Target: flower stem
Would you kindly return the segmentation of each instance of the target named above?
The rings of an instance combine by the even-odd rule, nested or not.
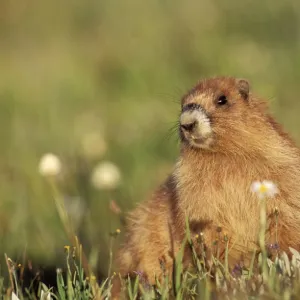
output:
[[[259,245],[261,250],[262,258],[262,269],[264,281],[268,279],[267,254],[265,243],[266,223],[266,200],[267,199],[263,198],[260,203],[261,203],[260,208],[260,224],[259,241]]]
[[[109,257],[109,261],[108,276],[109,278],[111,275],[112,266],[113,256],[113,247],[114,237],[111,236],[110,239],[110,244]]]
[[[59,190],[55,181],[51,178],[49,181],[52,190],[56,208],[58,212],[59,216],[65,232],[73,247],[75,247],[77,252],[79,251],[79,244],[78,238],[74,232],[72,227],[70,223],[70,221],[65,209],[64,202],[63,198]],[[92,272],[88,263],[87,257],[86,257],[85,253],[82,253],[82,258],[83,268],[86,274],[86,276],[91,276]]]

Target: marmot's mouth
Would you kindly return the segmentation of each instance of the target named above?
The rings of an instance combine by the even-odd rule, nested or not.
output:
[[[206,139],[201,137],[202,138],[196,138],[192,136],[191,135],[191,140],[194,142],[198,144],[203,144],[201,143],[205,142]]]
[[[192,136],[187,136],[187,135],[183,133],[183,138],[185,142],[189,144],[189,146],[191,146],[195,148],[205,149],[209,149],[213,141],[213,139],[211,135],[204,137],[197,137],[190,135]]]

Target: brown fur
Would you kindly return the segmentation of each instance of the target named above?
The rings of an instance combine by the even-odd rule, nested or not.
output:
[[[230,239],[230,259],[238,259],[242,254],[246,257],[256,248],[259,228],[259,199],[249,191],[251,183],[256,180],[270,180],[277,184],[280,193],[275,198],[267,200],[267,211],[269,218],[269,225],[266,243],[275,243],[275,224],[273,214],[275,206],[279,208],[278,241],[281,249],[288,250],[288,246],[300,249],[300,153],[294,142],[269,113],[267,103],[250,93],[245,100],[237,87],[237,78],[218,77],[202,81],[186,95],[182,98],[182,106],[191,103],[198,103],[204,108],[211,120],[215,142],[210,150],[197,149],[182,140],[180,154],[173,172],[166,181],[153,195],[149,200],[141,204],[130,214],[125,243],[119,254],[117,265],[123,276],[134,271],[143,271],[150,283],[154,284],[155,274],[159,277],[163,274],[159,259],[164,259],[167,270],[172,271],[173,256],[178,250],[184,235],[185,213],[191,222],[192,235],[203,231],[207,247],[210,247],[215,239],[217,226],[221,226]],[[217,108],[213,100],[220,94],[225,94],[229,100],[229,107],[222,109]]]

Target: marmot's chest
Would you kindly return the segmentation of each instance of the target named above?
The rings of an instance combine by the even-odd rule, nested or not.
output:
[[[180,208],[186,211],[191,218],[219,219],[229,219],[233,217],[236,219],[246,220],[250,217],[255,218],[259,216],[259,202],[257,198],[251,191],[251,185],[254,180],[263,180],[268,179],[272,181],[271,174],[263,174],[253,170],[253,166],[251,169],[246,166],[223,166],[221,164],[219,168],[209,169],[199,169],[189,170],[182,168],[177,183],[179,204]]]
[[[240,180],[240,178],[233,178],[221,179],[217,181],[214,179],[206,178],[202,178],[202,180],[196,181],[189,181],[181,182],[179,190],[179,197],[180,201],[184,200],[185,202],[189,202],[190,204],[194,204],[204,211],[205,207],[211,208],[212,210],[214,206],[217,209],[221,207],[226,204],[226,208],[230,206],[232,208],[236,206],[239,207],[249,202],[253,203],[255,197],[251,191],[251,183],[255,180],[249,180],[249,184],[246,180]]]
[[[259,200],[251,193],[250,185],[233,178],[231,180],[221,181],[216,184],[213,181],[207,180],[198,181],[197,184],[187,182],[183,185],[178,197],[180,210],[187,215],[192,224],[208,224],[203,227],[204,230],[208,229],[210,233],[214,232],[219,225],[232,236],[236,234],[238,229],[238,235],[242,237],[244,244],[245,240],[254,240],[258,234],[260,209]]]

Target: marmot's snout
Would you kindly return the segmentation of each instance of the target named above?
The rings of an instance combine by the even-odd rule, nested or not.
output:
[[[191,123],[187,123],[181,124],[180,125],[183,131],[187,132],[188,133],[192,133],[197,124],[197,121],[195,120],[191,120]]]
[[[203,109],[198,105],[190,104],[183,108],[180,118],[180,125],[181,135],[183,139],[193,146],[201,148],[208,148],[211,141],[212,130],[209,118]]]

